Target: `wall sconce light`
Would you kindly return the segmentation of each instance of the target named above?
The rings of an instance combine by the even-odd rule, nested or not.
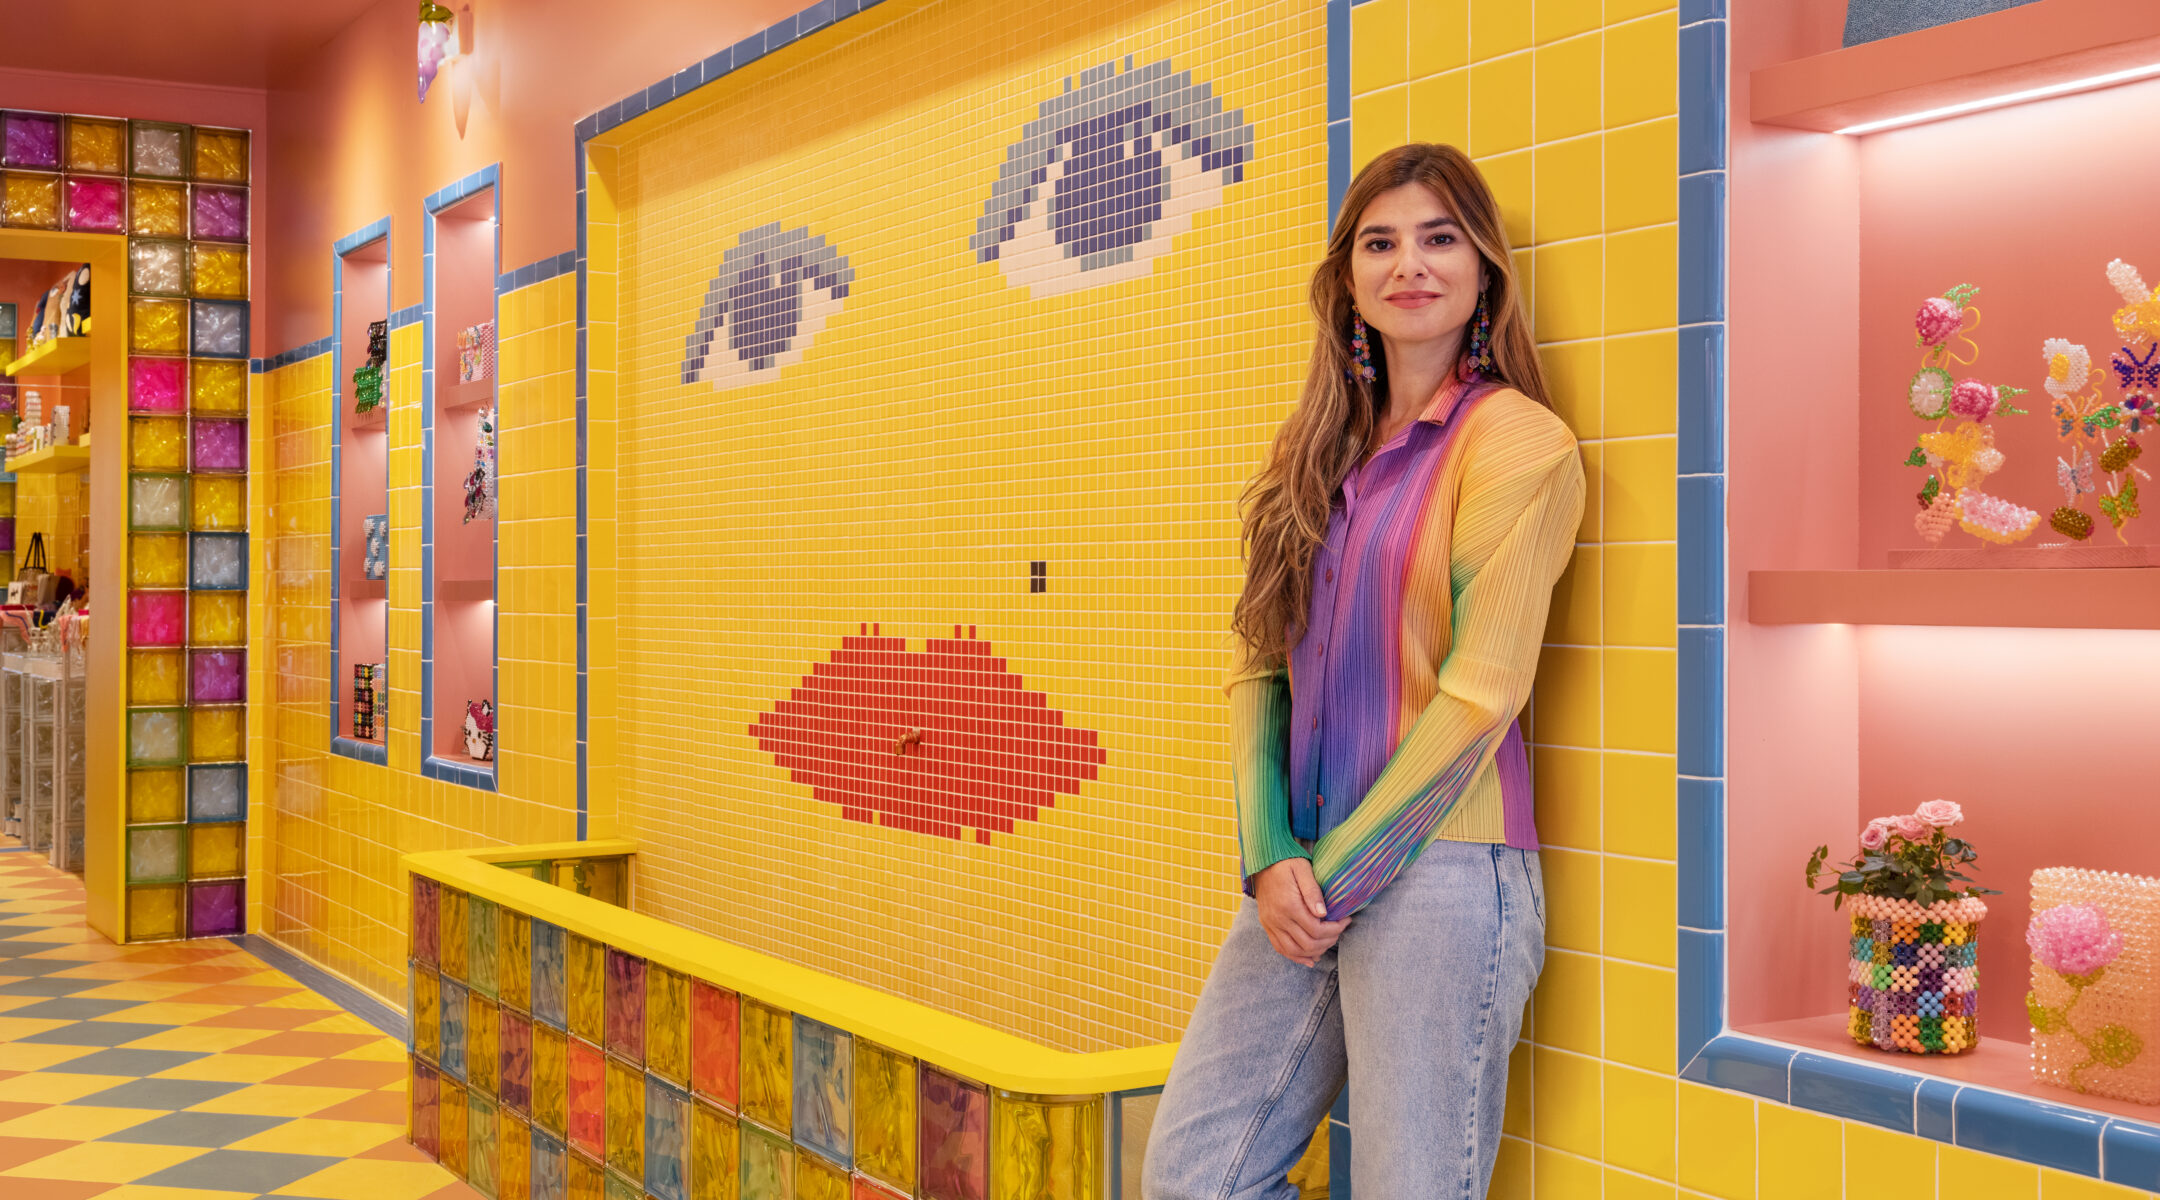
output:
[[[440,68],[458,53],[456,15],[448,8],[432,0],[420,0],[417,57],[419,101],[424,103]]]

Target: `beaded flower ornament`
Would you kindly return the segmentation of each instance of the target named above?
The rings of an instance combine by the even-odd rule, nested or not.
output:
[[[2025,414],[2010,401],[2026,390],[1952,375],[1951,366],[1973,367],[1979,356],[1979,347],[1970,334],[1980,325],[1981,311],[1970,302],[1979,289],[1973,285],[1961,285],[1923,302],[1913,319],[1922,362],[1908,384],[1908,406],[1915,416],[1934,423],[1934,428],[1919,435],[1904,464],[1929,471],[1918,497],[1921,510],[1914,521],[1917,531],[1931,544],[1938,544],[1953,524],[1983,540],[2009,545],[2026,537],[2039,523],[2040,513],[1978,490],[1978,484],[2001,469],[2005,461],[1987,421],[1996,416]]]

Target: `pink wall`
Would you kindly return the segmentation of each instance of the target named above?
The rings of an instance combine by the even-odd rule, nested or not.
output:
[[[441,216],[437,223],[435,345],[430,349],[436,380],[434,491],[435,591],[434,740],[427,753],[467,762],[462,732],[466,700],[494,699],[494,586],[497,524],[493,517],[465,521],[463,481],[473,466],[480,406],[494,404],[495,380],[459,385],[460,359],[457,338],[461,329],[495,318],[494,267],[496,227],[487,217],[493,210],[493,196],[483,191]]]
[[[422,198],[491,163],[501,163],[504,194],[503,266],[513,268],[575,247],[574,125],[576,121],[804,7],[801,0],[649,0],[645,3],[595,5],[582,0],[474,0],[474,52],[438,80],[425,105],[415,102],[415,10],[409,0],[381,0],[312,57],[288,64],[272,78],[271,132],[280,151],[270,183],[278,200],[266,224],[275,308],[265,315],[272,353],[321,337],[329,327],[331,243],[387,213],[394,217],[396,308],[420,301]]]

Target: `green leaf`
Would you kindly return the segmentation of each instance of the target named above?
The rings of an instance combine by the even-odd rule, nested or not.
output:
[[[2063,975],[2063,979],[2074,988],[2083,989],[2099,982],[2106,973],[2106,969],[2103,965],[2084,975]]]
[[[2139,1056],[2143,1048],[2142,1041],[2135,1032],[2119,1024],[2110,1024],[2095,1032],[2089,1044],[2098,1065],[2114,1068],[2126,1067]]]
[[[2030,1023],[2035,1032],[2045,1034],[2057,1033],[2067,1026],[2067,1016],[2060,1011],[2041,1004],[2035,993],[2028,993],[2025,1001]]]
[[[1924,451],[1916,444],[1901,465],[1916,467],[1924,466],[1926,461]]]

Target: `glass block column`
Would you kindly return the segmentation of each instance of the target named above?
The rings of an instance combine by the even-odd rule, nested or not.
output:
[[[129,256],[128,468],[126,814],[127,937],[132,941],[242,933],[245,914],[247,566],[249,280],[249,137],[243,130],[69,118],[69,160],[123,171]]]

